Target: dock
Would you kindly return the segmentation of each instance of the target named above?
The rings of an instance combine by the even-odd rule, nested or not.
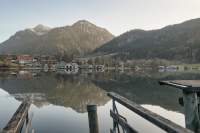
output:
[[[161,85],[165,85],[173,87],[178,89],[182,91],[182,96],[183,97],[179,98],[179,102],[183,107],[184,105],[185,121],[185,126],[189,129],[195,132],[200,132],[200,80],[170,80],[166,81],[159,81],[160,86]]]
[[[26,119],[27,117],[28,119],[28,111],[30,107],[30,103],[26,102],[22,102],[21,104],[13,115],[12,117],[7,124],[3,129],[2,133],[20,133],[23,127],[24,123]]]

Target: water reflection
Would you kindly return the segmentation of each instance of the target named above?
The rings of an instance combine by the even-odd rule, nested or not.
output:
[[[147,74],[143,75],[138,74],[135,74],[131,75],[122,75],[114,76],[114,78],[110,79],[96,79],[92,81],[98,86],[106,90],[107,91],[112,91],[117,93],[137,103],[141,104],[145,104],[158,105],[165,108],[176,111],[182,111],[182,109],[178,104],[178,97],[182,96],[182,95],[181,91],[168,87],[163,87],[159,86],[158,81],[162,79],[163,79],[162,75],[151,75]]]
[[[159,86],[158,80],[171,79],[196,79],[200,78],[200,74],[196,73],[170,73],[142,72],[116,73],[118,72],[93,73],[83,72],[74,74],[70,74],[63,72],[52,72],[44,73],[46,72],[36,71],[12,71],[0,72],[0,91],[0,107],[5,107],[0,109],[0,128],[4,127],[7,122],[19,105],[21,100],[29,98],[33,103],[30,110],[34,115],[33,116],[32,125],[36,132],[67,132],[79,132],[86,133],[89,131],[88,126],[88,120],[86,110],[86,104],[95,104],[99,105],[98,110],[100,129],[100,133],[109,132],[109,130],[112,126],[112,121],[109,115],[109,111],[111,107],[111,100],[106,96],[106,92],[111,91],[118,93],[123,96],[138,103],[151,110],[184,126],[184,116],[182,115],[183,109],[178,103],[178,98],[183,94],[179,90],[168,87]],[[138,131],[147,132],[150,130],[154,132],[161,132],[161,130],[143,120],[123,107],[119,107],[122,113],[128,120]]]
[[[59,105],[67,107],[70,107],[78,112],[86,112],[86,105],[89,104],[94,104],[103,105],[108,102],[109,98],[106,96],[106,92],[93,84],[92,82],[86,79],[79,77],[80,76],[62,75],[54,73],[40,73],[40,76],[38,76],[34,77],[32,73],[24,72],[23,73],[19,72],[16,77],[10,76],[9,76],[5,78],[1,77],[1,80],[0,87],[12,94],[19,100],[21,99],[21,100],[27,97],[31,97],[33,101],[34,104],[39,107],[43,105],[42,104],[46,105],[48,103]]]

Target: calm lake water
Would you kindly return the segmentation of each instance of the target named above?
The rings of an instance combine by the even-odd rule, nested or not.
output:
[[[37,133],[89,133],[88,119],[86,107],[87,104],[98,104],[98,113],[100,132],[105,133],[110,132],[110,128],[112,128],[112,120],[110,117],[109,111],[112,107],[112,100],[105,94],[111,91],[119,94],[131,100],[132,100],[146,108],[155,112],[171,120],[184,127],[184,121],[183,108],[178,103],[178,98],[182,96],[182,92],[174,88],[159,85],[157,81],[167,79],[200,79],[200,73],[184,72],[133,72],[121,73],[117,72],[89,73],[83,72],[76,74],[69,74],[62,72],[56,72],[26,71],[22,71],[18,72],[0,72],[0,128],[2,129],[9,120],[24,98],[30,96],[33,102],[29,111],[29,115],[32,129]],[[119,113],[126,117],[128,121],[137,131],[149,133],[150,132],[159,133],[163,131],[130,111],[117,103]]]

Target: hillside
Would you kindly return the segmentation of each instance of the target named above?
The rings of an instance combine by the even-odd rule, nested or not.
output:
[[[95,50],[95,53],[102,54],[108,54],[115,53],[119,57],[127,59],[147,59],[158,58],[170,60],[177,60],[185,62],[200,62],[200,19],[192,19],[194,20],[187,21],[179,24],[173,25],[168,26],[161,29],[148,31],[142,30],[139,29],[130,31],[119,36]]]
[[[43,54],[48,55],[54,55],[81,56],[99,47],[103,44],[109,41],[113,38],[113,35],[103,28],[101,28],[87,21],[83,20],[77,22],[70,26],[61,27],[57,28],[51,28],[41,25],[39,25],[34,28],[30,29],[26,29],[22,31],[17,32],[16,34],[12,36],[6,41],[1,44],[0,45],[0,54],[24,54],[39,55]]]

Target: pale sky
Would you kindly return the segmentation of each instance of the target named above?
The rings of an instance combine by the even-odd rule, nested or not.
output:
[[[41,24],[46,25],[52,27],[57,27],[61,26],[70,25],[79,20],[85,19],[97,25],[105,28],[115,35],[121,34],[132,29],[143,29],[148,30],[161,28],[167,25],[172,24],[179,23],[183,21],[196,18],[200,18],[200,0],[0,0],[0,43],[7,39],[17,31],[36,26],[37,24]]]

